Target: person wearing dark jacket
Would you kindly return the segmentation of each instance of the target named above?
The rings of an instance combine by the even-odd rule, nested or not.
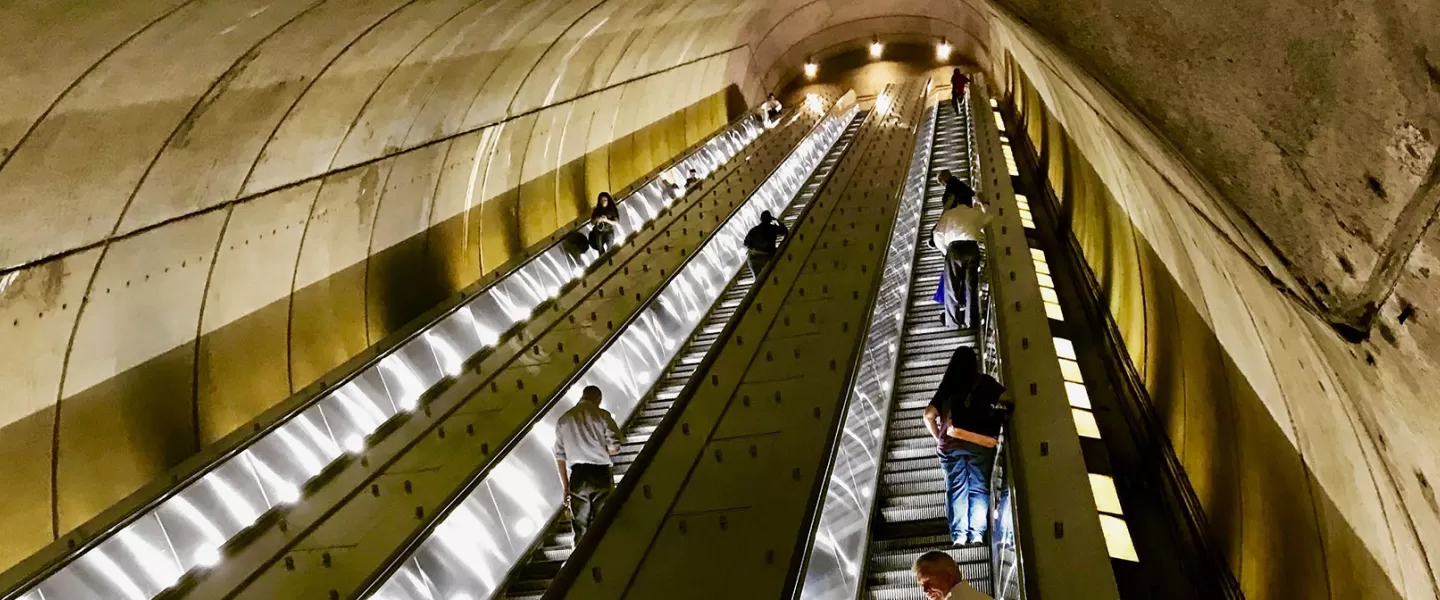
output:
[[[591,227],[589,238],[591,247],[598,252],[603,253],[609,249],[613,243],[619,221],[619,210],[609,192],[601,192],[598,197],[590,219]]]
[[[769,211],[763,211],[761,215],[761,222],[749,231],[744,240],[744,244],[747,250],[747,262],[753,277],[759,278],[761,271],[777,252],[777,242],[779,238],[788,234],[788,229],[781,223],[775,220]]]
[[[981,372],[974,348],[960,345],[954,352],[933,398],[923,413],[925,427],[937,441],[937,453],[946,481],[946,517],[952,541],[956,546],[982,543],[988,527],[989,486],[1004,410],[1000,404],[1000,396],[1004,389],[995,379]]]

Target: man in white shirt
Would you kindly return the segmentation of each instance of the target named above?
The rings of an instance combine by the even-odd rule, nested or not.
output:
[[[975,590],[962,577],[957,563],[949,554],[939,551],[932,551],[924,554],[915,561],[913,569],[922,590],[928,600],[993,600],[990,596]]]
[[[768,97],[767,101],[761,105],[761,114],[765,117],[766,127],[772,127],[777,123],[782,111],[782,105],[772,92]]]
[[[601,407],[602,393],[599,387],[591,385],[584,388],[580,401],[560,417],[555,428],[556,439],[553,450],[565,495],[566,502],[570,508],[576,545],[604,506],[604,502],[613,491],[612,457],[620,452],[620,431],[611,414]]]
[[[959,194],[946,193],[948,204],[932,232],[931,246],[945,252],[947,260],[944,319],[947,326],[966,329],[978,326],[979,308],[978,268],[984,231],[991,218],[986,212],[983,204],[974,199],[973,191],[957,178],[945,177],[947,188],[957,185],[963,188]]]

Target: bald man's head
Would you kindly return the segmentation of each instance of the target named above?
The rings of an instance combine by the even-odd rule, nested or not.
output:
[[[941,551],[930,551],[916,559],[913,568],[917,581],[926,597],[932,600],[942,600],[951,589],[962,580],[957,562],[948,554]]]

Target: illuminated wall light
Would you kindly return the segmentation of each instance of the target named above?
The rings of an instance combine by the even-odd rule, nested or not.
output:
[[[882,57],[884,46],[880,41],[876,40],[869,45],[869,53],[871,58],[878,59]]]
[[[1073,407],[1086,409],[1088,410],[1093,408],[1089,397],[1087,388],[1083,384],[1066,381],[1064,385],[1069,403]]]
[[[218,564],[221,557],[217,546],[207,545],[198,550],[194,556],[195,563],[199,566],[204,567],[212,567]]]
[[[1080,437],[1090,438],[1099,440],[1101,437],[1098,425],[1092,413],[1082,409],[1072,408],[1072,417]]]
[[[1118,496],[1118,492],[1112,477],[1102,474],[1090,473],[1088,476],[1098,512],[1114,515],[1124,515]]]
[[[125,572],[122,568],[118,565],[107,555],[101,549],[97,548],[90,553],[89,559],[95,566],[113,585],[114,590],[133,600],[143,600],[148,597]]]
[[[1126,523],[1123,519],[1102,513],[1099,517],[1108,552],[1111,557],[1132,562],[1139,562],[1137,554]]]
[[[818,65],[812,61],[806,63],[804,66],[804,73],[807,78],[812,79],[816,78],[818,74]]]
[[[950,60],[953,50],[953,46],[946,40],[942,40],[936,47],[936,59],[942,62],[946,62]]]

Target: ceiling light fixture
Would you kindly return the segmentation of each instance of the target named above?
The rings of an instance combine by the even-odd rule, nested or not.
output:
[[[804,66],[804,73],[807,78],[814,79],[818,74],[818,65],[813,60],[808,62]]]
[[[869,52],[872,59],[879,59],[882,55],[884,46],[877,38],[869,44]]]
[[[954,47],[946,40],[942,39],[936,46],[936,56],[939,61],[944,62],[949,62]]]

